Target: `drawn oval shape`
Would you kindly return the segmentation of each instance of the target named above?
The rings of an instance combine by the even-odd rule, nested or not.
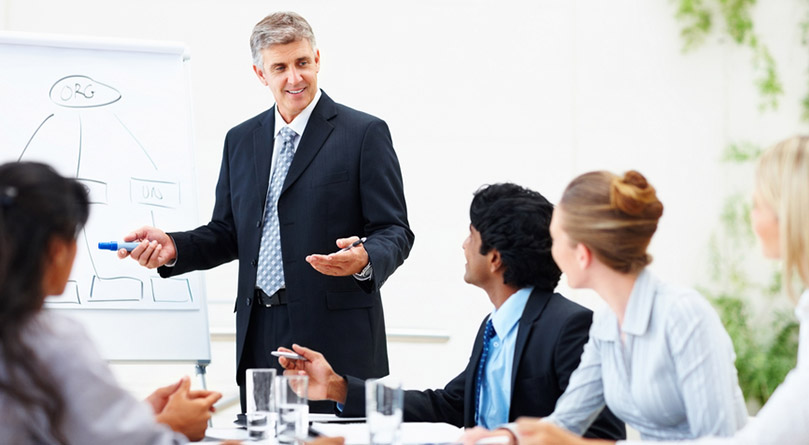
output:
[[[99,107],[111,104],[121,99],[121,95],[119,91],[112,87],[97,81],[87,76],[81,75],[71,75],[59,79],[51,88],[49,94],[50,99],[56,104],[60,106],[72,108],[84,108]]]

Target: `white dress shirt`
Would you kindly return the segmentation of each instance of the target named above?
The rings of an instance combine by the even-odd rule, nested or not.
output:
[[[805,444],[809,443],[809,289],[801,297],[795,312],[800,324],[798,359],[796,368],[790,371],[782,384],[778,387],[765,405],[753,419],[733,437],[727,438],[710,437],[688,443],[703,445],[768,445]],[[659,445],[660,441],[653,444]]]
[[[733,346],[716,312],[700,294],[693,290],[665,284],[644,269],[635,282],[626,310],[623,324],[620,328],[616,316],[608,307],[596,312],[579,367],[572,373],[568,387],[557,403],[554,413],[546,419],[577,434],[582,434],[606,404],[615,415],[637,430],[644,440],[680,440],[712,435],[730,436],[746,423],[747,413],[737,376]]]
[[[279,138],[279,133],[283,127],[288,127],[294,131],[298,135],[293,141],[293,153],[295,153],[298,147],[310,117],[322,94],[321,90],[318,89],[314,98],[291,122],[287,124],[281,115],[276,104],[275,109],[275,126],[273,134],[274,136],[274,147],[272,155],[270,177],[272,179],[272,173],[275,169],[277,161],[278,154],[281,150],[282,142]]]

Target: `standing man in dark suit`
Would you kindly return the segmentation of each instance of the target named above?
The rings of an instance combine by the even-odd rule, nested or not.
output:
[[[551,255],[551,241],[549,229],[553,206],[539,193],[511,184],[498,184],[479,189],[471,203],[469,235],[463,244],[466,261],[465,281],[485,290],[495,308],[480,326],[467,368],[446,385],[444,389],[420,391],[407,390],[404,399],[404,420],[414,422],[445,422],[461,427],[484,426],[492,429],[522,416],[546,416],[553,412],[557,400],[567,387],[570,375],[578,365],[592,319],[592,312],[553,292],[561,274]],[[364,416],[364,381],[351,375],[344,377],[333,370],[323,355],[310,349],[294,345],[293,350],[310,361],[279,359],[287,373],[304,373],[310,375],[309,396],[313,399],[330,399],[342,403],[342,416]],[[606,409],[591,426],[585,436],[609,439],[625,439],[625,425]]]
[[[305,19],[295,13],[283,12],[268,15],[255,26],[250,40],[255,74],[274,96],[276,106],[232,128],[226,136],[213,216],[208,224],[190,231],[167,234],[153,227],[143,227],[124,238],[142,243],[130,253],[141,265],[157,269],[163,278],[195,270],[208,269],[238,258],[240,265],[235,311],[237,319],[237,381],[241,390],[241,409],[245,409],[244,378],[246,369],[279,366],[269,352],[294,342],[314,345],[331,356],[336,370],[367,378],[384,376],[389,373],[380,287],[409,254],[414,238],[408,224],[401,172],[387,125],[382,120],[333,102],[316,84],[321,61],[313,33]],[[312,406],[313,411],[332,410],[332,405]]]

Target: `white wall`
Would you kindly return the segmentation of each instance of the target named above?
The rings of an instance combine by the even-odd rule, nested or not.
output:
[[[313,25],[323,57],[320,84],[335,100],[379,116],[389,123],[402,166],[411,224],[417,239],[410,258],[383,288],[388,328],[443,329],[452,335],[448,344],[390,344],[392,373],[403,377],[407,387],[439,386],[464,368],[478,323],[491,308],[483,292],[464,283],[461,245],[468,228],[468,205],[474,190],[484,183],[513,181],[536,189],[555,201],[573,175],[593,169],[639,169],[658,189],[666,210],[652,247],[655,271],[664,277],[692,286],[704,279],[708,235],[714,226],[725,185],[717,157],[727,143],[742,139],[766,145],[807,128],[799,122],[798,98],[805,94],[806,49],[801,47],[796,25],[806,6],[797,1],[760,3],[755,9],[759,34],[774,52],[786,91],[781,111],[760,114],[751,78],[750,53],[713,37],[705,47],[684,56],[673,1],[599,0],[488,1],[472,0],[389,2],[367,1],[242,1],[230,2],[190,0],[121,2],[106,0],[0,0],[0,22],[8,30],[183,41],[191,48],[196,144],[201,223],[210,217],[224,134],[230,127],[272,105],[272,96],[254,79],[247,40],[253,24],[273,10],[295,9]],[[231,329],[237,265],[231,264],[207,273],[212,329]],[[233,346],[215,344],[210,387],[232,389]],[[173,377],[174,368],[152,379],[126,378],[129,385],[151,387]],[[598,300],[585,292],[570,292],[562,290],[592,304]]]

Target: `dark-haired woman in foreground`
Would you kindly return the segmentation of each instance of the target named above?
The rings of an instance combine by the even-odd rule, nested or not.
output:
[[[88,219],[88,199],[86,189],[74,179],[64,178],[47,165],[27,162],[0,165],[0,443],[5,444],[175,444],[203,438],[213,404],[222,394],[206,391],[191,391],[188,377],[177,383],[157,390],[143,404],[118,386],[107,365],[96,351],[81,325],[59,314],[42,309],[46,295],[60,295],[66,286],[76,253],[76,237]]]

